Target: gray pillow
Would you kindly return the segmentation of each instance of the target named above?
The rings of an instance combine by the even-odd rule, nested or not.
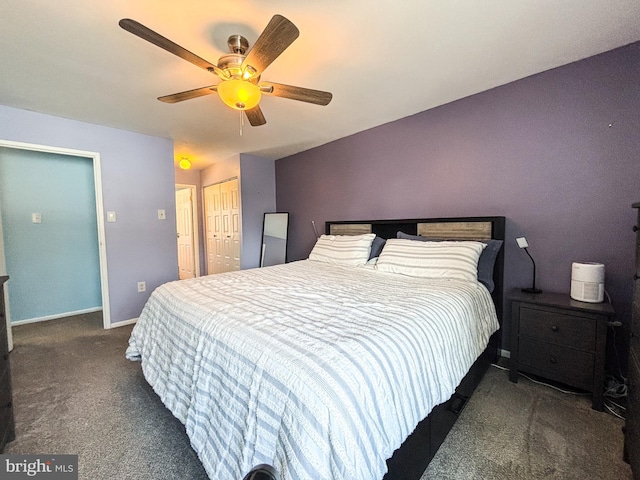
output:
[[[478,281],[485,285],[490,292],[493,292],[495,286],[493,276],[495,261],[500,250],[503,244],[503,240],[487,239],[489,240],[477,240],[487,245],[483,250],[478,262]],[[447,239],[430,238],[417,235],[412,235],[399,231],[397,233],[397,238],[420,241],[443,241]]]
[[[386,242],[386,240],[378,236],[377,236],[373,239],[370,252],[369,259],[370,260],[379,256]]]

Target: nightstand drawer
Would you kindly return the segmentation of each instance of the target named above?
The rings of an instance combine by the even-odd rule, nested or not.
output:
[[[521,338],[519,346],[520,364],[524,370],[529,367],[537,371],[543,372],[545,377],[582,388],[591,389],[594,381],[594,354],[533,340]]]
[[[522,306],[520,310],[520,335],[537,339],[542,341],[586,351],[594,352],[596,343],[596,319],[560,313],[549,309],[544,310]]]

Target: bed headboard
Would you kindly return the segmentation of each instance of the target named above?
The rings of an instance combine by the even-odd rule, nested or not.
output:
[[[346,221],[326,221],[325,233],[336,235],[354,235],[368,233],[373,233],[385,239],[396,238],[398,230],[413,235],[419,235],[427,237],[466,240],[481,240],[492,239],[505,240],[505,217],[454,217],[450,218],[435,218],[400,220]],[[495,286],[492,295],[501,327],[503,320],[504,261],[504,246],[497,256],[494,268],[494,280]],[[501,347],[501,329],[491,338],[491,344],[497,349]]]

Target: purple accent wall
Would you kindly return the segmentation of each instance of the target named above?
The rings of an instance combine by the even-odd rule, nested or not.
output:
[[[537,287],[549,291],[569,292],[572,261],[603,262],[606,266],[606,286],[619,317],[627,326],[631,316],[635,213],[630,204],[640,201],[640,42],[560,67],[276,161],[277,210],[291,212],[289,250],[291,259],[306,259],[315,241],[311,220],[322,234],[326,220],[342,220],[501,215],[506,217],[505,288],[531,286],[531,261],[516,245],[515,237],[526,236],[538,270]],[[502,333],[508,338],[508,323]]]
[[[138,317],[151,291],[161,284],[177,278],[177,260],[173,152],[173,143],[170,139],[160,138],[8,107],[0,105],[0,138],[6,140],[100,153],[104,212],[116,211],[117,223],[105,223],[105,229],[111,323],[115,324]],[[137,293],[137,281],[146,281],[147,289],[145,293]],[[166,220],[157,220],[157,209],[166,209]]]

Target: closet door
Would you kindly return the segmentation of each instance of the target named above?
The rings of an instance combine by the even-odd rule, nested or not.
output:
[[[230,181],[230,208],[229,212],[231,221],[231,238],[229,256],[229,262],[231,270],[240,270],[240,209],[239,186],[238,180]]]
[[[213,228],[212,232],[213,238],[212,242],[213,246],[212,256],[213,262],[213,270],[209,273],[220,273],[225,272],[223,258],[224,258],[223,251],[223,220],[222,197],[222,191],[221,184],[218,184],[211,187],[212,189],[212,206],[213,210],[212,214],[213,222]]]
[[[238,179],[227,181],[204,188],[206,227],[206,235],[208,274],[227,272],[240,269],[240,215]]]
[[[205,239],[207,263],[207,274],[215,273],[215,263],[214,259],[215,257],[214,234],[213,236],[214,222],[213,218],[214,210],[213,204],[214,202],[214,190],[216,186],[205,187],[203,191],[204,203],[205,225]]]

